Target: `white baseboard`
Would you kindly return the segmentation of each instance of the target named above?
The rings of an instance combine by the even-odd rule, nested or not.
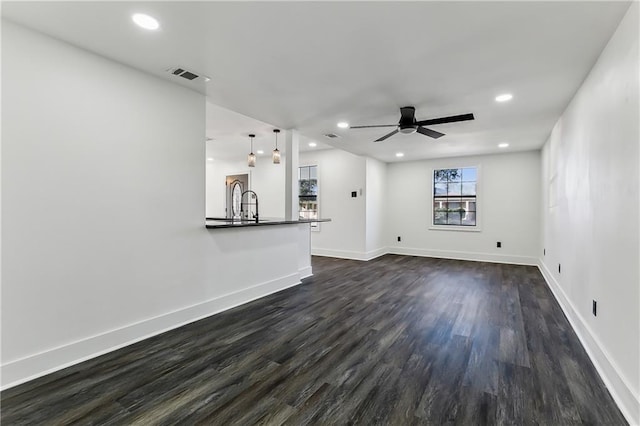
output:
[[[366,252],[365,253],[365,260],[368,261],[384,255],[388,253],[388,247],[382,247],[377,249]]]
[[[469,252],[425,249],[419,248],[397,247],[388,247],[388,254],[408,255],[415,256],[441,258],[459,260],[463,260],[487,262],[537,266],[538,262],[537,258],[533,257],[512,255],[502,255],[490,253]]]
[[[464,252],[458,251],[433,250],[429,249],[401,247],[384,247],[368,252],[362,252],[339,250],[312,248],[311,254],[317,256],[331,257],[355,260],[367,261],[386,254],[393,254],[461,260],[477,261],[512,264],[538,266],[538,259],[534,257],[511,255],[501,255],[490,253]]]
[[[638,392],[634,391],[629,383],[606,349],[591,330],[588,324],[574,306],[542,260],[540,258],[538,266],[547,284],[564,313],[610,393],[630,425],[640,425],[640,399],[638,399]]]
[[[366,252],[362,252],[341,250],[326,249],[314,248],[311,249],[311,254],[317,256],[340,258],[354,260],[368,261],[388,253],[386,246],[381,248]]]
[[[300,272],[262,283],[231,293],[171,312],[99,334],[16,360],[4,364],[0,367],[2,382],[0,389],[4,390],[17,385],[115,350],[221,312],[293,286],[300,284]],[[311,273],[311,267],[306,272]]]
[[[309,267],[305,267],[299,270],[299,275],[300,279],[308,278],[309,277],[313,275],[312,270],[312,266],[307,266]]]

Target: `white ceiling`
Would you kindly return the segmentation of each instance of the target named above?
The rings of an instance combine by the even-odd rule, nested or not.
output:
[[[270,133],[273,127],[297,129],[308,138],[385,161],[398,161],[394,152],[403,151],[405,160],[496,152],[498,142],[510,142],[509,150],[528,150],[540,147],[629,7],[629,2],[569,2],[3,2],[2,14],[9,19],[139,69],[184,84],[206,94],[210,102],[262,122],[256,131],[239,119],[236,128],[220,131],[233,134]],[[418,135],[397,135],[380,144],[371,142],[391,129],[342,130],[335,126],[342,119],[354,125],[397,123],[401,106],[415,105],[417,120],[473,112],[477,120],[432,127],[448,135],[437,140]],[[177,65],[213,78],[209,83],[180,81],[164,71]],[[134,26],[129,16],[136,12],[145,12],[160,20],[161,29],[152,33]],[[504,92],[514,93],[512,102],[497,104],[493,97]],[[331,132],[342,136],[331,141],[321,135]],[[208,136],[216,138],[216,127],[207,129]]]
[[[270,161],[272,151],[275,147],[276,139],[273,131],[275,127],[271,125],[235,112],[211,103],[207,101],[206,110],[206,134],[207,138],[206,149],[207,157],[214,160],[237,161],[245,161],[250,149],[250,141],[249,134],[255,134],[253,151],[258,157],[258,162],[262,156]],[[300,135],[299,140],[299,151],[303,152],[315,150],[329,149],[331,146]],[[284,158],[286,154],[286,147],[284,130],[278,135],[278,148]],[[315,143],[316,147],[310,147],[308,143]],[[262,155],[258,151],[263,151]]]

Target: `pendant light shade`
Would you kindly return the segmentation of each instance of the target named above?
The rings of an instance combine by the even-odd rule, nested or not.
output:
[[[278,149],[278,135],[281,131],[278,129],[274,129],[273,131],[275,134],[276,141],[275,142],[275,148],[272,153],[272,159],[274,164],[280,164],[280,161],[281,157],[280,152]]]
[[[249,134],[250,140],[250,144],[251,148],[250,153],[248,156],[248,166],[251,167],[255,167],[256,163],[256,156],[253,152],[253,140],[255,136],[254,134]]]

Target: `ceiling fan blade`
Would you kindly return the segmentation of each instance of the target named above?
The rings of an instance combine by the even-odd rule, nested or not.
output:
[[[356,126],[352,126],[348,127],[351,129],[368,128],[389,127],[397,127],[397,124],[394,124],[390,125],[370,125]]]
[[[445,135],[445,134],[435,131],[434,130],[419,126],[417,129],[417,132],[435,139],[439,138]]]
[[[375,142],[379,142],[383,141],[392,136],[396,134],[400,130],[396,129],[395,130],[385,135],[374,141]]]
[[[401,107],[400,109],[401,113],[401,122],[408,123],[413,123],[415,116],[415,107],[409,106],[405,107]]]
[[[442,124],[470,120],[474,120],[474,116],[472,113],[464,114],[453,116],[424,120],[415,123],[420,126],[425,125],[429,125]]]

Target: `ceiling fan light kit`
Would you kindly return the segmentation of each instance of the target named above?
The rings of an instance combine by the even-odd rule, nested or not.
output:
[[[407,134],[411,134],[416,132],[417,130],[417,126],[412,125],[410,126],[399,126],[399,129],[400,133]]]
[[[474,115],[470,113],[458,115],[418,121],[415,118],[415,107],[412,106],[400,107],[401,116],[398,124],[386,125],[376,125],[354,126],[350,126],[351,129],[387,127],[397,127],[393,131],[375,140],[375,142],[379,142],[383,141],[399,132],[405,134],[419,133],[426,136],[436,139],[446,135],[440,132],[424,127],[426,125],[435,125],[470,120],[474,120]]]

